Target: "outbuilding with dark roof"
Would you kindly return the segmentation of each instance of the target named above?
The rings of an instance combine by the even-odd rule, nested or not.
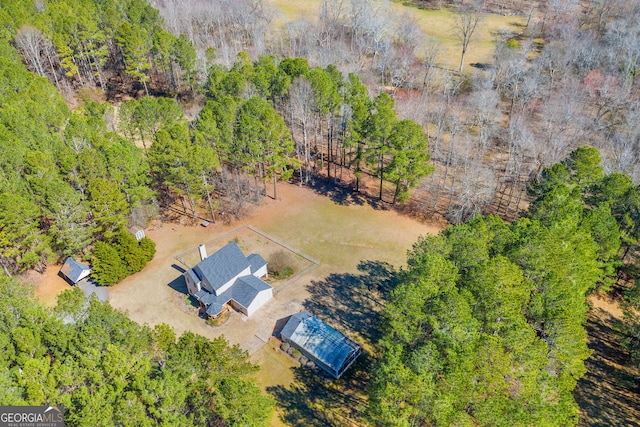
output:
[[[61,268],[59,273],[67,280],[73,285],[74,285],[91,274],[91,268],[77,261],[71,257],[68,257],[65,261]]]

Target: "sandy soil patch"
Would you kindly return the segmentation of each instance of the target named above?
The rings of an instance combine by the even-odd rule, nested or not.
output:
[[[73,288],[70,284],[57,274],[61,268],[61,264],[50,264],[43,275],[32,270],[21,277],[20,280],[26,283],[33,283],[35,286],[35,296],[41,300],[46,306],[52,307],[56,305],[58,295],[65,290]]]
[[[593,294],[587,299],[591,305],[593,311],[600,310],[607,313],[613,317],[617,320],[623,320],[623,312],[619,305],[618,301],[606,294],[605,295]]]

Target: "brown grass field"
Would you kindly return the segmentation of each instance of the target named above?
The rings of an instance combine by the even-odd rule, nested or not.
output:
[[[426,42],[439,44],[440,48],[438,62],[440,66],[457,70],[459,65],[461,50],[461,45],[457,38],[455,29],[456,13],[445,9],[435,10],[418,8],[406,2],[400,3],[388,3],[388,7],[393,11],[399,14],[406,13],[414,19],[424,34]],[[463,72],[469,73],[472,69],[470,64],[491,62],[495,44],[496,34],[499,30],[507,30],[519,35],[527,21],[525,16],[506,16],[494,14],[484,14],[479,24],[466,56]],[[308,19],[316,19],[322,3],[318,0],[271,0],[272,5],[280,12],[274,23],[275,28],[280,28],[287,23],[303,18]],[[425,45],[417,47],[415,53],[419,58],[423,55]]]

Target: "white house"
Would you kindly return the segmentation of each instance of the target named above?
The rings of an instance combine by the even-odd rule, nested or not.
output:
[[[256,254],[245,256],[235,242],[231,242],[210,256],[206,256],[206,250],[202,244],[200,248],[201,262],[184,274],[189,294],[193,295],[200,303],[207,316],[215,318],[221,314],[226,306],[230,306],[249,317],[258,309],[273,297],[272,287],[260,278],[267,276],[267,263],[260,255]]]

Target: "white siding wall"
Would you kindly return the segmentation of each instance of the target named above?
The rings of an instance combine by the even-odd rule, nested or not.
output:
[[[247,316],[250,316],[273,297],[272,289],[267,289],[258,293],[258,294],[250,305],[247,309]]]
[[[247,267],[247,268],[235,276],[215,292],[216,295],[220,295],[231,287],[238,277],[241,277],[246,276],[251,274],[250,269],[250,267]]]
[[[255,277],[261,278],[267,275],[267,265],[265,265],[265,266],[256,271],[254,274]]]
[[[82,271],[82,272],[79,276],[77,281],[79,281],[85,278],[90,275],[91,270],[90,269],[86,269]]]

